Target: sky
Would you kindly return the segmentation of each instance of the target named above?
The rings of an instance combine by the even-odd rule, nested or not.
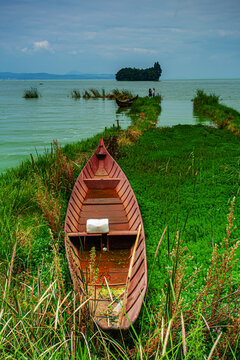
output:
[[[55,74],[80,73],[101,73],[114,74],[122,67],[148,68],[153,66],[154,62],[158,61],[162,68],[162,79],[235,78],[240,78],[240,0],[67,0],[0,0],[0,72],[46,72]]]

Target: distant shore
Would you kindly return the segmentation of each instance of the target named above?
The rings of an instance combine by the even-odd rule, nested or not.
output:
[[[98,79],[102,80],[107,79],[112,79],[116,78],[114,74],[62,74],[64,75],[59,74],[39,73],[20,73],[4,72],[0,72],[0,79],[5,80],[76,80],[83,79],[87,80],[94,79]]]

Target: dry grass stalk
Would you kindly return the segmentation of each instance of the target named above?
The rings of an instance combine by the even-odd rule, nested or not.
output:
[[[51,174],[52,186],[55,192],[56,191],[62,191],[66,193],[70,192],[74,184],[75,180],[74,175],[74,171],[72,162],[69,162],[66,157],[62,152],[60,148],[57,140],[54,140],[55,154],[55,160],[54,162],[51,166]]]
[[[183,314],[181,311],[181,318],[182,334],[182,338],[183,348],[183,352],[184,356],[187,356],[187,351],[186,338],[186,334],[184,320]]]
[[[164,236],[168,227],[169,226],[166,226],[161,237],[156,250],[155,254],[155,258],[156,258],[161,244]]]
[[[13,270],[13,267],[16,253],[17,241],[16,241],[14,245],[11,259],[9,267],[8,275],[8,279],[7,286],[9,289],[11,282]]]
[[[62,226],[60,220],[60,214],[61,206],[60,202],[53,192],[49,192],[47,187],[44,185],[39,177],[36,177],[37,186],[36,195],[37,202],[39,206],[43,213],[43,215],[46,221],[47,221],[54,236],[58,237],[60,231]]]
[[[211,360],[214,352],[220,339],[222,335],[222,333],[220,333],[215,342],[211,350],[207,359],[207,360]]]
[[[113,298],[109,285],[107,280],[105,276],[104,277],[107,288],[111,301],[112,303],[114,301]]]
[[[172,324],[173,319],[170,319],[167,330],[163,345],[162,354],[162,356],[164,356],[166,352],[168,342],[169,338],[170,331]]]

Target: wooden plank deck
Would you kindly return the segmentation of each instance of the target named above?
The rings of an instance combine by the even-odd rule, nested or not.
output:
[[[121,200],[115,190],[111,189],[103,189],[105,190],[97,189],[89,189],[86,195],[86,197],[82,205],[79,222],[79,231],[82,232],[86,231],[86,222],[88,218],[95,219],[101,219],[105,218],[109,219],[109,231],[129,230],[129,222],[123,205]]]

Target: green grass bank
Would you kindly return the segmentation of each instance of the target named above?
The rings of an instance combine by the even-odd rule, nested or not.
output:
[[[48,154],[30,159],[21,166],[8,172],[0,177],[0,264],[1,268],[0,279],[1,292],[0,307],[0,359],[114,359],[238,359],[240,355],[239,334],[239,273],[240,267],[238,241],[239,235],[240,185],[239,181],[240,139],[227,130],[201,126],[176,126],[172,128],[155,128],[160,111],[159,100],[145,98],[137,100],[131,109],[132,123],[129,132],[109,129],[106,134],[99,134],[92,138],[60,149],[56,143]],[[100,136],[104,137],[109,149],[129,179],[138,200],[142,214],[146,237],[149,285],[144,305],[139,318],[131,331],[123,336],[107,335],[95,329],[86,305],[80,306],[73,291],[66,261],[63,237],[64,219],[72,186],[81,169],[96,148]]]
[[[197,90],[195,98],[193,100],[193,110],[196,115],[200,115],[209,116],[212,121],[221,129],[227,129],[231,131],[236,134],[239,134],[240,128],[240,113],[234,109],[226,106],[219,103],[220,96],[213,94],[208,95],[202,90]]]

